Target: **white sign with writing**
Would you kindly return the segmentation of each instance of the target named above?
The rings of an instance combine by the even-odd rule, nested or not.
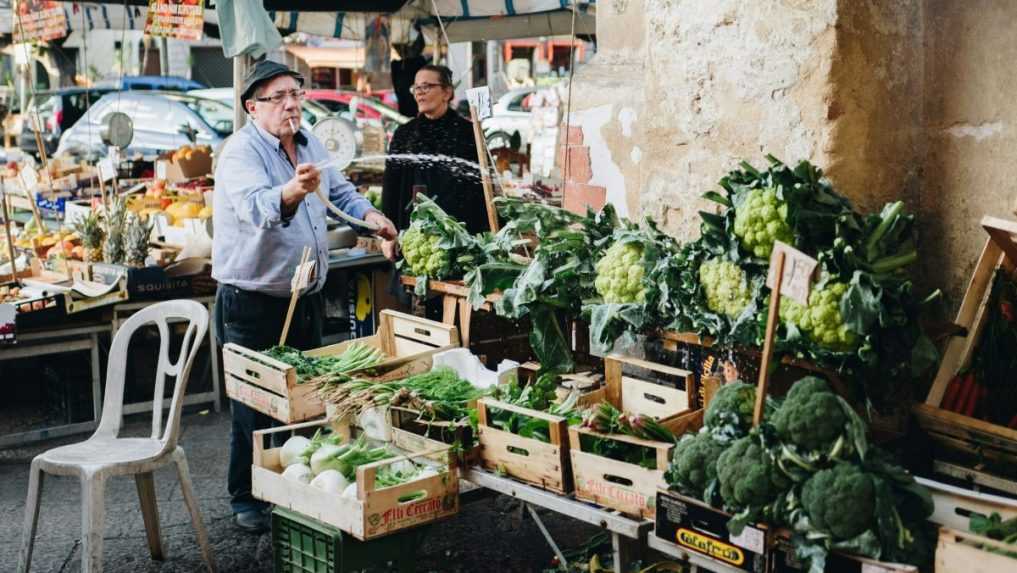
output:
[[[22,185],[26,192],[32,192],[36,190],[39,182],[39,175],[35,168],[30,166],[28,166],[21,169],[20,173],[19,173]]]
[[[468,101],[470,106],[476,109],[479,121],[492,116],[492,109],[490,88],[487,85],[482,87],[472,88],[466,91]]]
[[[99,161],[97,165],[98,174],[103,181],[108,181],[113,179],[116,175],[116,171],[113,160],[110,158],[106,158]]]
[[[807,306],[811,287],[818,264],[817,260],[794,248],[784,243],[778,241],[774,243],[766,285],[772,290],[776,285],[776,260],[782,253],[784,257],[784,266],[779,293]]]
[[[315,260],[310,260],[308,262],[298,265],[291,283],[291,287],[294,292],[298,292],[302,291],[308,287],[314,278]]]
[[[164,160],[157,160],[155,163],[155,178],[162,180],[168,179],[167,178],[168,161]]]

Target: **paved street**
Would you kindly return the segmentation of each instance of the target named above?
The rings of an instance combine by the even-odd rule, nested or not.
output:
[[[552,553],[532,521],[519,519],[518,504],[506,497],[493,497],[464,505],[459,516],[429,529],[417,561],[417,571],[539,571],[551,560]],[[226,485],[229,415],[202,412],[184,415],[181,443],[188,456],[193,481],[221,572],[267,573],[273,570],[271,536],[245,534],[232,527]],[[105,571],[119,573],[149,572],[168,573],[200,571],[202,566],[193,532],[172,466],[156,473],[156,486],[167,557],[162,563],[150,560],[133,478],[113,478],[107,487],[107,517],[104,547]],[[32,572],[80,572],[80,486],[75,479],[47,476],[43,486],[41,511]],[[22,525],[30,459],[43,449],[85,438],[79,437],[51,441],[36,447],[0,452],[0,571],[13,571],[16,564]],[[564,547],[579,547],[596,530],[552,514],[544,515],[546,525]],[[126,434],[147,435],[145,420],[129,421]]]

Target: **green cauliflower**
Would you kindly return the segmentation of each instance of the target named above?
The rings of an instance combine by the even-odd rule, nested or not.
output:
[[[856,453],[864,457],[867,444],[865,436],[865,424],[844,400],[830,389],[826,381],[817,377],[806,377],[794,384],[780,407],[770,420],[775,428],[778,437],[783,443],[783,459],[788,459],[808,471],[815,471],[814,464],[847,458]]]
[[[411,225],[402,235],[400,243],[405,263],[413,276],[424,276],[436,279],[446,278],[451,272],[451,261],[447,251],[439,246],[440,237],[434,235],[426,236],[417,225]]]
[[[803,485],[801,496],[801,504],[811,523],[813,529],[827,533],[835,540],[844,540],[853,538],[873,528],[877,509],[877,496],[876,485],[872,476],[855,465],[848,463],[840,463],[831,468],[819,471]]]
[[[716,462],[725,449],[725,445],[717,440],[710,432],[700,432],[695,434],[687,434],[675,445],[671,463],[665,476],[666,481],[680,491],[689,495],[701,497],[704,492],[717,477],[717,469]]]
[[[640,243],[630,241],[616,244],[609,248],[595,266],[596,272],[595,287],[598,293],[606,303],[628,303],[641,302],[645,299],[643,253],[643,248]]]
[[[717,392],[709,403],[704,416],[704,425],[712,431],[718,437],[724,439],[730,439],[742,437],[751,429],[755,403],[756,391],[755,386],[739,381],[734,381],[723,385]]]
[[[788,205],[779,199],[775,188],[750,190],[738,206],[735,215],[734,230],[744,249],[759,258],[769,258],[775,241],[793,244],[794,238],[792,230],[787,221],[788,215]]]
[[[706,298],[708,308],[712,311],[733,318],[737,318],[752,300],[752,291],[746,274],[737,264],[721,259],[710,259],[701,264],[699,271],[699,276]]]
[[[821,346],[838,351],[850,351],[858,347],[861,340],[858,334],[851,330],[845,322],[840,309],[841,301],[848,289],[848,285],[840,282],[829,282],[821,287],[813,290],[809,297],[809,303],[807,307],[785,298],[781,303],[781,317],[783,321],[794,325],[807,334],[809,338]]]
[[[721,496],[727,508],[738,512],[762,508],[772,503],[790,488],[791,483],[779,469],[769,453],[760,443],[759,437],[755,432],[734,442],[717,459],[717,471]]]

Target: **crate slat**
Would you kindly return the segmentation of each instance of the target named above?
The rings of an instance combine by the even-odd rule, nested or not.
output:
[[[1004,555],[987,551],[977,545],[995,548],[1011,552],[1015,551],[1014,546],[1005,544],[991,539],[964,531],[948,528],[941,528],[936,551],[935,562],[936,570],[945,572],[962,571],[966,573],[1011,573],[1017,569],[1017,559]]]
[[[567,425],[566,418],[489,399],[480,399],[478,403],[478,439],[480,446],[480,459],[483,467],[500,471],[522,481],[562,494],[572,491],[572,481],[568,454]],[[549,443],[515,434],[490,425],[490,408],[495,408],[546,421],[548,425]]]

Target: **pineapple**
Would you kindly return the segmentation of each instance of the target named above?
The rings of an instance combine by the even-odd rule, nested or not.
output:
[[[75,223],[74,226],[75,231],[80,235],[84,252],[84,262],[98,262],[102,260],[102,252],[104,233],[104,219],[101,213],[95,211],[91,211]]]
[[[126,237],[126,261],[129,266],[136,267],[143,267],[148,254],[149,240],[152,228],[152,222],[146,223],[142,217],[132,213],[128,218]]]
[[[103,258],[106,263],[115,264],[123,263],[126,255],[126,236],[128,211],[125,199],[121,197],[115,197],[110,201],[105,222],[105,242],[103,248]]]

